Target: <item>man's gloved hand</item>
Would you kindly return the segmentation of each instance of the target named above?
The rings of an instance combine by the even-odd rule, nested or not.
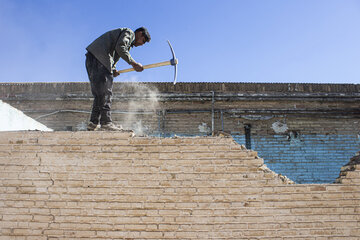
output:
[[[119,71],[113,70],[113,77],[116,77],[120,75],[121,74],[117,72]]]
[[[134,71],[141,72],[144,70],[144,69],[142,65],[142,64],[135,62],[133,62],[131,63],[132,67],[136,70]]]

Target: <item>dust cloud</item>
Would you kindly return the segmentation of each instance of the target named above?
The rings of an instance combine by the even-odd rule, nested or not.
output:
[[[156,87],[136,82],[126,82],[122,83],[120,93],[121,91],[120,98],[126,98],[127,102],[127,106],[126,113],[122,122],[121,123],[122,127],[127,130],[133,130],[137,136],[144,135],[153,130],[150,126],[143,125],[142,118],[147,118],[146,114],[151,117],[156,116],[156,113],[159,108],[159,93]]]

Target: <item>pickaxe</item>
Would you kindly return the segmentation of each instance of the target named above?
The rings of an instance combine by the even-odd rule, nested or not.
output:
[[[145,69],[158,67],[162,66],[173,65],[174,67],[175,72],[174,73],[174,82],[173,80],[174,85],[176,84],[177,74],[177,70],[178,58],[177,60],[173,49],[171,44],[170,44],[169,40],[167,41],[168,43],[172,53],[172,57],[173,57],[170,61],[166,61],[152,64],[144,65],[143,68]],[[130,69],[119,70],[118,73],[124,73],[134,71],[134,68],[128,68]]]

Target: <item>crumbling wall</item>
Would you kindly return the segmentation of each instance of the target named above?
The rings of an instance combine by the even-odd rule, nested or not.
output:
[[[283,239],[358,239],[360,232],[360,186],[358,161],[353,159],[346,174],[341,174],[341,184],[294,184],[288,179],[269,170],[255,152],[237,144],[231,137],[162,138],[132,137],[128,133],[106,132],[7,132],[0,135],[0,239],[101,239]]]
[[[332,183],[339,173],[341,167],[347,163],[350,158],[356,154],[360,148],[359,130],[360,124],[359,119],[332,119],[321,117],[315,118],[300,117],[302,118],[290,117],[285,118],[274,118],[267,120],[252,122],[251,146],[253,150],[258,150],[260,156],[265,159],[265,163],[273,170],[289,177],[297,183]],[[244,133],[237,134],[233,137],[241,144],[245,144],[246,137]],[[272,125],[279,122],[283,123],[283,132],[278,129],[273,129]],[[258,133],[267,129],[269,133]]]
[[[360,152],[359,152],[355,155],[357,156],[352,157],[348,163],[344,166],[341,169],[340,175],[339,176],[336,180],[335,182],[337,183],[344,184],[359,184],[360,174]]]
[[[213,132],[221,131],[231,134],[237,142],[258,152],[270,169],[287,176],[297,183],[332,183],[343,165],[360,149],[360,85],[354,84],[288,84],[266,83],[179,83],[175,86],[171,83],[114,83],[113,120],[126,128],[136,129],[138,133],[142,132],[151,136],[171,137],[175,136],[210,136]],[[89,118],[92,100],[89,84],[85,83],[40,83],[18,84],[0,84],[0,98],[22,111],[29,116],[54,129],[74,131],[85,130]]]

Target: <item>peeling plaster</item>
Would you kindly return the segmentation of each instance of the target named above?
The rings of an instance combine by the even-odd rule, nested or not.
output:
[[[83,131],[87,130],[87,123],[83,121],[84,122],[80,122],[80,123],[76,125],[76,129],[79,131]]]
[[[277,133],[283,133],[287,132],[288,128],[287,124],[280,122],[281,121],[277,121],[272,124],[272,129]]]
[[[241,118],[248,120],[268,120],[272,118],[273,118],[273,116],[269,116],[255,115],[242,115]]]
[[[206,123],[203,123],[198,126],[199,132],[204,133],[209,133],[211,131],[210,128],[211,127],[208,127]]]

